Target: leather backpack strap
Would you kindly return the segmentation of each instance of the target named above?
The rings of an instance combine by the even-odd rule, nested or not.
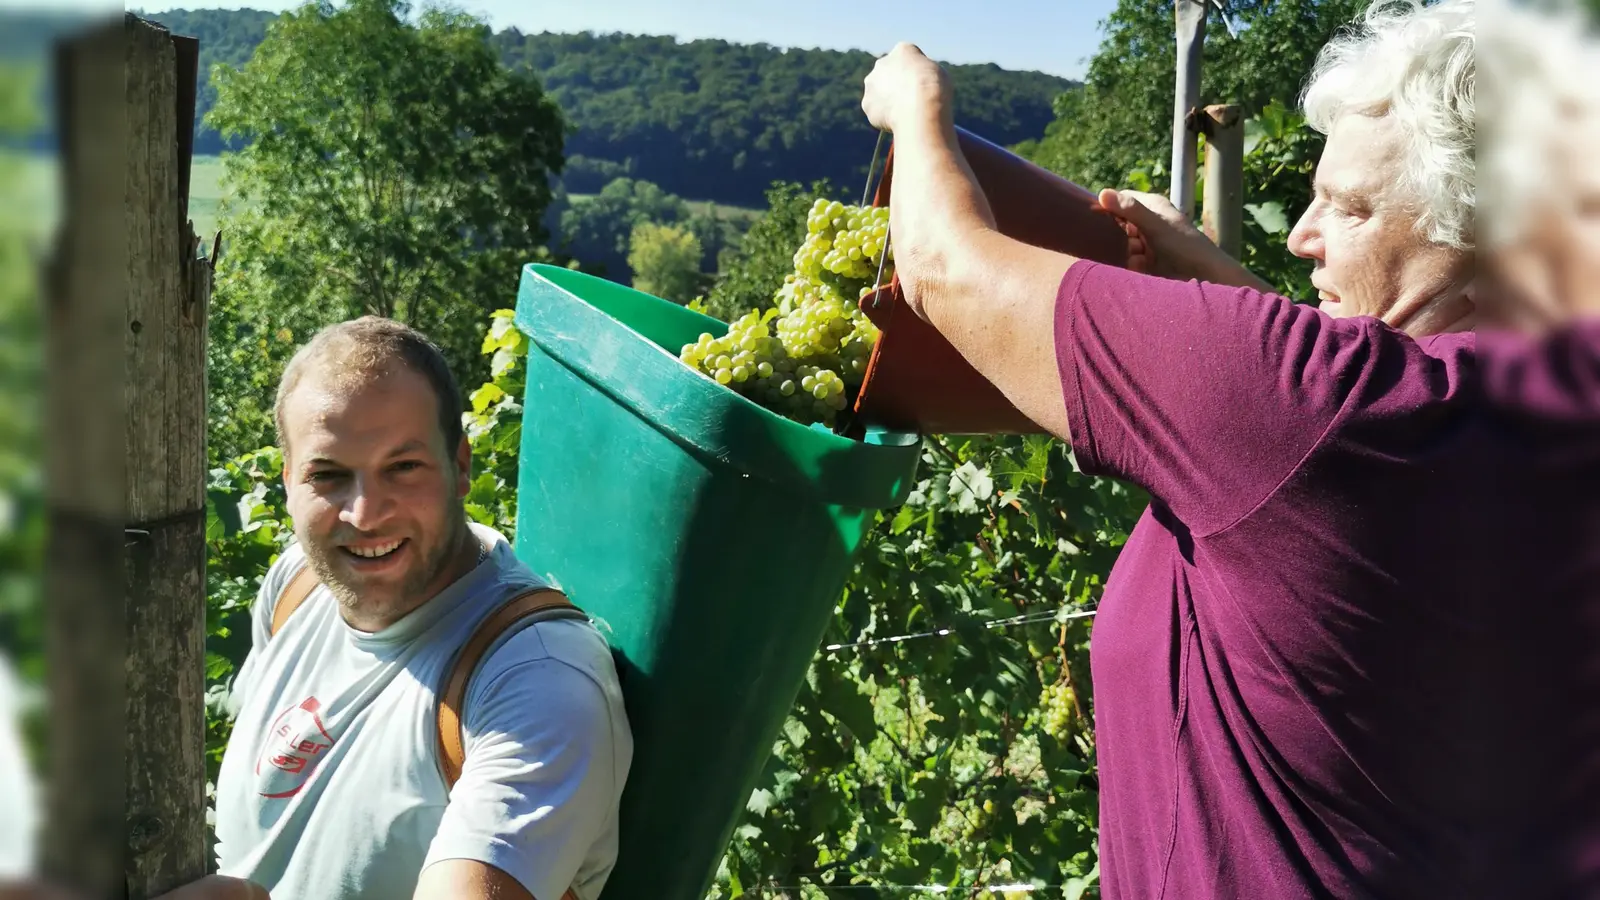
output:
[[[465,759],[460,713],[464,706],[468,684],[483,656],[498,637],[509,628],[526,618],[554,613],[577,617],[583,615],[562,592],[553,589],[539,588],[519,595],[506,602],[479,625],[453,660],[443,690],[439,695],[436,719],[437,734],[440,751],[439,763],[448,788],[452,788],[461,775]]]
[[[308,562],[294,576],[279,595],[274,608],[269,635],[276,636],[288,619],[306,600],[317,585],[318,581]]]
[[[465,759],[461,722],[461,714],[469,681],[490,646],[508,629],[526,619],[551,618],[557,616],[580,617],[584,614],[560,591],[542,588],[518,595],[505,603],[479,625],[452,662],[444,691],[440,694],[436,719],[440,752],[439,762],[448,789],[453,787],[461,775]],[[559,900],[580,900],[574,890],[569,887]]]

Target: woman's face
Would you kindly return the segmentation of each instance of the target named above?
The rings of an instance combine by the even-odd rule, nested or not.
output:
[[[1335,317],[1372,316],[1416,335],[1460,328],[1472,306],[1465,293],[1472,274],[1473,254],[1429,242],[1416,228],[1420,212],[1417,202],[1399,186],[1404,139],[1392,117],[1348,114],[1339,119],[1329,135],[1315,175],[1313,201],[1289,235],[1289,251],[1315,262],[1312,282],[1321,300],[1319,308]]]

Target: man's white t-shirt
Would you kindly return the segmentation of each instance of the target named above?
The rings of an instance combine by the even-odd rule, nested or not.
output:
[[[274,637],[269,635],[273,607],[284,586],[305,565],[302,548],[292,545],[268,571],[253,613],[254,644],[232,687],[236,717],[216,788],[219,871],[259,883],[286,900],[409,900],[424,867],[445,859],[474,859],[508,872],[538,900],[558,900],[570,886],[581,900],[597,898],[616,860],[618,804],[632,758],[632,739],[610,649],[595,627],[585,619],[551,619],[516,629],[485,653],[469,685],[462,717],[466,752],[462,775],[449,793],[439,767],[435,695],[453,655],[483,619],[510,598],[545,583],[517,558],[503,536],[489,528],[471,526],[491,550],[482,564],[407,617],[376,634],[360,632],[345,623],[330,592],[320,584]]]

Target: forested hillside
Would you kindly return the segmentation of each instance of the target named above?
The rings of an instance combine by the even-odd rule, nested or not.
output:
[[[578,34],[526,34],[510,29],[494,34],[490,42],[506,64],[534,72],[563,109],[571,131],[567,141],[566,190],[594,194],[619,175],[646,180],[684,198],[760,207],[773,180],[805,182],[826,178],[840,185],[861,184],[876,138],[859,110],[861,83],[874,61],[870,53],[791,49],[708,40],[681,43],[670,37]],[[1052,103],[1075,83],[1037,72],[1015,72],[984,65],[953,67],[961,124],[1004,145],[1039,137],[1054,117]],[[213,64],[244,65],[277,15],[256,10],[175,10],[150,16],[175,32],[200,38],[202,70],[194,153],[203,155],[223,152],[224,140],[202,120],[217,99],[208,75]],[[0,13],[8,39],[0,45],[0,58],[44,47],[53,20]]]
[[[507,64],[533,70],[576,127],[568,142],[567,187],[571,192],[594,192],[618,173],[651,181],[678,195],[758,206],[772,181],[828,179],[846,185],[861,183],[876,137],[859,110],[861,85],[875,58],[870,53],[789,49],[706,40],[678,44],[673,38],[614,35],[521,34],[508,29],[493,38]],[[1009,144],[1039,136],[1053,118],[1052,102],[1074,83],[1037,72],[1012,72],[985,65],[951,67],[959,105],[957,121],[997,142]]]

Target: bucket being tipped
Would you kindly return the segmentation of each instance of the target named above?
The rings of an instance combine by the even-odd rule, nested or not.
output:
[[[857,422],[926,434],[1039,434],[1045,430],[1022,414],[995,385],[978,373],[947,340],[906,305],[898,276],[860,300],[860,307],[881,331],[856,399],[853,416]],[[1095,194],[958,126],[959,147],[987,199],[1001,234],[1039,247],[1121,267],[1127,265],[1128,237],[1116,219],[1096,207]],[[889,205],[894,151],[892,142],[872,205]]]

